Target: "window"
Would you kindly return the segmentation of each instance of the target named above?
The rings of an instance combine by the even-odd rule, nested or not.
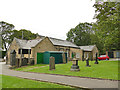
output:
[[[102,55],[99,57],[106,57],[106,55]]]
[[[28,51],[30,49],[22,49],[22,54],[29,54]],[[21,54],[21,49],[19,49],[18,54]],[[31,48],[30,50],[30,55],[31,53]]]
[[[80,58],[80,53],[76,53],[76,58]]]

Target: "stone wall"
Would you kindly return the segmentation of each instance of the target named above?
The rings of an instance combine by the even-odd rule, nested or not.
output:
[[[88,53],[90,59],[95,60],[96,58],[96,54],[97,52],[99,56],[99,52],[96,46],[95,46],[92,51],[84,51],[84,58],[88,57],[87,56]],[[92,56],[92,57],[91,58],[91,56]]]
[[[59,51],[67,52],[67,57],[71,56],[70,55],[70,48],[69,47],[61,46],[55,46],[55,48],[58,52]]]
[[[116,54],[117,51],[113,51],[114,58],[116,58],[117,55]]]
[[[42,40],[39,44],[37,44],[33,51],[34,61],[35,59],[35,64],[37,64],[37,55],[38,51],[39,53],[47,51],[58,51],[56,49],[49,39],[49,38],[46,37],[46,38]]]
[[[27,54],[23,54],[24,57],[27,58],[29,57],[29,55]],[[32,54],[31,54],[30,55],[30,58],[33,58]],[[31,53],[34,52],[32,51],[31,49]]]
[[[67,47],[61,46],[55,46],[56,50],[58,51],[62,51],[67,52],[68,55],[66,55],[70,58],[72,58],[72,53],[75,53],[80,57],[77,59],[81,60],[82,58],[82,52],[83,54],[82,50],[81,50],[78,48]]]
[[[19,58],[20,56],[18,53],[19,46],[18,45],[16,42],[16,40],[14,39],[9,48],[6,55],[7,55],[7,61],[6,59],[7,62],[5,63],[10,64],[10,54],[11,50],[15,50],[16,52],[16,58]]]
[[[88,54],[89,58],[90,59],[92,58],[90,56],[93,54],[89,51],[84,51],[84,59],[86,59]]]
[[[81,49],[77,48],[70,48],[70,58],[72,58],[72,53],[76,53],[79,57],[78,60],[82,60],[83,51]]]
[[[97,59],[96,58],[96,54],[97,52],[99,56],[99,52],[97,47],[95,46],[93,50],[92,49],[93,60]]]

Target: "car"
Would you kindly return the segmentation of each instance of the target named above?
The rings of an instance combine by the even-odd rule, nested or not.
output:
[[[100,55],[100,57],[98,57],[98,60],[109,60],[109,56],[105,55]]]

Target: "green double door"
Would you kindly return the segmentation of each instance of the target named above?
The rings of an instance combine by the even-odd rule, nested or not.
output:
[[[37,53],[37,64],[43,63],[43,53]]]

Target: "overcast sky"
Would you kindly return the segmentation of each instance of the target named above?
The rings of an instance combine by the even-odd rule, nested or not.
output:
[[[73,28],[81,22],[95,22],[95,20],[93,20],[93,17],[95,13],[95,8],[93,8],[93,4],[96,2],[93,0],[1,0],[0,3],[0,21],[4,21],[14,25],[16,30],[25,29],[30,30],[34,33],[38,33],[41,35],[48,36],[61,39],[66,39],[66,33],[72,28]]]

